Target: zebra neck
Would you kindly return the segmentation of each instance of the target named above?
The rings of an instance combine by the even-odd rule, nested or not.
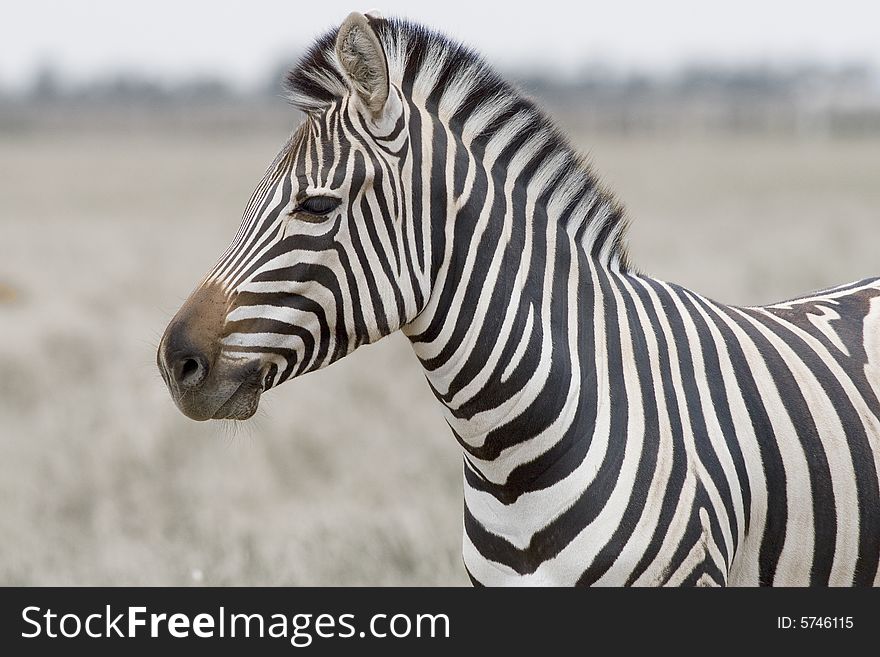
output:
[[[604,294],[609,294],[613,274],[586,252],[562,224],[548,222],[546,212],[538,211],[533,222],[534,234],[526,240],[517,240],[515,233],[493,257],[475,258],[475,267],[444,275],[438,280],[469,281],[455,286],[434,288],[428,315],[421,317],[418,326],[405,329],[422,364],[435,396],[443,404],[447,421],[465,454],[473,487],[481,486],[500,499],[515,499],[524,492],[540,488],[573,470],[589,446],[595,427],[599,400],[610,396],[604,350],[596,329],[604,333]]]

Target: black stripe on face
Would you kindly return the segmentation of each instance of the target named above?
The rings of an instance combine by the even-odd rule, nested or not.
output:
[[[398,157],[397,179],[400,183],[395,185],[396,195],[394,199],[395,216],[399,217],[398,223],[406,272],[409,279],[409,288],[413,296],[414,308],[417,314],[424,308],[424,299],[421,286],[418,279],[418,272],[415,263],[419,255],[423,256],[421,244],[416,244],[414,248],[410,242],[410,231],[414,231],[413,225],[420,222],[421,217],[415,214],[409,215],[409,204],[414,202],[413,195],[415,187],[413,185],[413,173],[409,179],[410,185],[408,189],[405,173],[406,166],[412,159],[411,140],[407,138]],[[411,167],[414,172],[416,167]]]
[[[214,272],[223,272],[222,278],[228,280],[232,279],[244,260],[248,253],[252,251],[252,245],[257,238],[271,226],[271,222],[267,222],[263,220],[273,200],[278,186],[283,184],[288,175],[286,165],[291,164],[292,158],[288,154],[282,157],[278,167],[271,174],[267,174],[258,186],[253,195],[239,229],[228,252],[214,268]]]
[[[285,230],[283,224],[279,221],[273,234],[267,237],[255,252],[261,255],[255,256],[237,280],[237,285],[241,286],[247,281],[252,279],[256,280],[267,263],[278,257],[287,255],[294,251],[311,252],[320,252],[325,251],[333,247],[334,240],[340,229],[340,218],[338,217],[333,221],[328,221],[324,232],[318,235],[296,234],[284,237]]]
[[[300,326],[267,318],[253,318],[255,319],[242,320],[228,323],[231,332],[248,333],[252,334],[261,333],[273,333],[298,338],[302,341],[303,347],[299,371],[311,363],[316,349],[315,337],[312,332]],[[258,345],[258,350],[274,353],[279,348],[269,345]],[[228,351],[238,351],[243,347],[231,346]],[[281,349],[289,349],[285,347]]]
[[[309,151],[312,164],[311,173],[315,187],[321,187],[323,179],[322,175],[327,155],[324,150],[322,121],[314,121],[311,126],[310,135],[310,146]]]
[[[287,364],[285,369],[282,374],[273,384],[275,386],[279,385],[285,381],[292,373],[298,361],[298,355],[295,350],[287,348],[255,346],[236,346],[224,348],[224,351],[233,354],[250,354],[258,356],[264,356],[268,355],[283,358]]]
[[[366,169],[364,157],[359,151],[353,151],[353,171],[350,194],[348,199],[347,226],[355,256],[360,263],[366,283],[366,288],[375,312],[376,325],[382,335],[389,333],[389,327],[371,262],[363,246],[365,242],[361,234],[360,223],[368,223],[360,220],[364,202],[361,197],[361,204],[355,204],[359,195],[357,191],[363,188],[366,175]],[[349,289],[353,290],[359,288],[359,283],[354,277],[354,273],[350,268],[346,270],[349,278]]]
[[[377,254],[384,254],[388,249],[380,243],[375,227],[376,222],[381,219],[390,242],[389,246],[394,262],[393,270],[399,272],[402,265],[397,243],[395,239],[396,233],[394,221],[395,215],[390,211],[389,200],[386,196],[383,183],[388,182],[394,199],[394,176],[389,166],[385,161],[375,157],[371,149],[365,147],[364,151],[368,156],[374,174],[372,188],[379,210],[380,217],[372,216],[368,205],[364,215],[367,226]],[[381,258],[381,263],[389,280],[395,280],[391,265],[386,258]],[[397,297],[399,312],[399,316],[403,315],[402,299],[398,292]]]
[[[376,228],[375,221],[369,201],[365,194],[361,199],[360,207],[361,211],[361,216],[364,221],[366,232],[382,273],[392,289],[397,310],[397,317],[402,318],[405,314],[403,298],[399,288],[395,283],[396,277],[393,265],[387,257],[387,247],[383,243]],[[382,320],[379,325],[383,335],[390,331],[385,314],[385,308],[382,298],[374,293],[374,302],[377,310],[381,308]],[[394,227],[390,226],[387,230],[390,230],[389,236],[392,241],[394,257],[399,258],[393,238],[395,234]],[[364,263],[365,267],[370,266],[369,259]],[[381,177],[381,173],[377,172],[377,176]],[[372,268],[375,269],[375,262]],[[399,259],[397,263],[399,268]]]
[[[397,119],[394,127],[390,133],[376,137],[377,142],[394,142],[401,134],[406,124],[405,118],[405,114],[403,112]],[[384,144],[378,143],[379,147],[390,153],[390,152]],[[402,102],[401,105],[403,107]]]
[[[345,305],[345,298],[340,283],[332,269],[322,265],[310,264],[299,264],[288,267],[272,270],[258,274],[254,280],[258,282],[279,281],[288,281],[293,284],[311,281],[329,290],[333,297],[336,313],[334,320],[335,330],[335,349],[331,357],[331,362],[346,354],[346,347],[350,338],[346,328],[344,311]]]
[[[363,267],[375,311],[378,328],[383,335],[390,333],[390,326],[385,310],[384,301],[378,293],[378,288],[374,272],[379,266],[393,292],[398,319],[402,320],[406,315],[405,305],[395,272],[402,272],[403,264],[398,246],[395,218],[390,209],[389,202],[396,202],[394,169],[385,160],[374,155],[374,139],[363,132],[367,129],[358,113],[354,123],[347,113],[342,115],[342,124],[345,130],[345,137],[358,143],[359,148],[354,151],[354,173],[352,177],[349,194],[352,211],[349,224],[353,247]],[[388,239],[387,244],[382,241],[376,226],[381,221]],[[372,246],[372,250],[376,257],[376,262],[371,264],[365,250],[368,244]],[[369,191],[376,200],[379,217],[374,213],[369,202]],[[386,195],[384,185],[386,181],[390,184],[391,200]],[[371,180],[367,181],[367,162],[372,173]],[[352,205],[359,194],[361,199],[359,205]]]
[[[302,367],[322,365],[329,350],[331,334],[324,309],[321,305],[309,298],[298,294],[282,293],[256,293],[244,292],[237,295],[236,302],[237,307],[259,305],[303,311],[315,315],[319,327],[318,342],[316,346],[314,336],[304,341],[304,353],[301,362]],[[265,318],[250,318],[226,323],[224,336],[240,333],[254,334],[263,333],[297,336],[301,335],[302,327],[280,320]],[[311,358],[314,352],[314,364]]]
[[[290,176],[285,176],[281,181],[282,192],[281,197],[276,205],[262,217],[259,228],[249,236],[248,248],[242,248],[225,278],[231,281],[232,287],[237,287],[250,278],[263,263],[263,258],[258,259],[256,255],[265,249],[276,240],[284,228],[279,220],[281,213],[289,206],[292,195],[292,182]],[[274,197],[275,188],[271,188],[272,194],[267,195],[270,199]]]
[[[342,188],[345,182],[345,177],[348,171],[351,145],[344,135],[342,124],[342,117],[340,111],[334,111],[332,117],[332,125],[329,134],[333,144],[333,156],[336,163],[332,180],[329,184],[330,187],[337,190]]]

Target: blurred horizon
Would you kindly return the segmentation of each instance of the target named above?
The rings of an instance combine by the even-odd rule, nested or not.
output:
[[[805,81],[828,80],[856,81],[867,90],[880,94],[880,65],[857,59],[833,63],[814,58],[806,58],[788,61],[755,58],[735,63],[696,59],[685,61],[665,70],[628,68],[611,60],[595,59],[582,61],[576,69],[565,73],[539,66],[494,66],[499,73],[518,83],[539,84],[550,89],[628,89],[646,87],[695,91],[712,80],[723,86],[735,86],[752,91],[769,90],[772,83],[780,83],[784,91]],[[292,49],[254,76],[249,85],[243,87],[223,75],[194,72],[175,78],[169,78],[154,71],[141,71],[131,68],[100,72],[85,78],[72,78],[65,73],[63,65],[52,59],[42,59],[20,85],[4,85],[0,80],[0,100],[44,100],[105,99],[124,96],[171,100],[213,96],[231,98],[276,97],[282,94],[284,75],[293,69],[310,44],[305,44]]]
[[[695,63],[664,72],[630,72],[606,64],[584,65],[581,74],[559,77],[533,70],[501,71],[529,95],[537,99],[566,130],[593,130],[621,134],[698,132],[703,133],[795,134],[801,136],[852,136],[880,134],[880,69],[863,62],[834,65],[805,61],[783,65],[757,62],[728,66]],[[179,126],[216,129],[248,125],[257,129],[291,124],[297,114],[283,99],[282,79],[299,57],[293,54],[271,66],[249,90],[238,88],[221,78],[202,76],[172,82],[144,74],[121,72],[82,81],[71,81],[48,62],[19,91],[0,90],[0,132],[14,133],[68,126],[130,129],[163,119]]]

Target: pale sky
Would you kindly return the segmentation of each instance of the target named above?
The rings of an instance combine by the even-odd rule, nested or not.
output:
[[[75,0],[20,0],[6,3],[0,25],[0,86],[23,86],[41,62],[53,62],[63,74],[78,82],[118,71],[131,71],[172,81],[199,75],[220,76],[242,87],[265,83],[267,73],[286,55],[297,51],[328,27],[338,23],[351,11],[377,8],[385,15],[404,15],[441,30],[472,45],[498,66],[550,67],[564,74],[583,68],[584,62],[599,61],[624,69],[663,70],[684,62],[734,63],[764,61],[784,63],[803,59],[831,63],[866,61],[880,67],[880,4],[874,0],[729,0],[721,2],[706,0],[535,0],[531,2],[460,0],[368,0],[365,6],[351,0]]]

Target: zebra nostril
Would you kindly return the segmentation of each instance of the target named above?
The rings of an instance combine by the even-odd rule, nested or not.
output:
[[[174,373],[176,382],[182,387],[187,388],[192,388],[198,386],[206,378],[208,371],[207,361],[203,357],[194,355],[182,358],[178,360],[174,367]]]
[[[199,366],[195,359],[186,359],[181,370],[181,379],[186,380],[194,376],[198,372]]]

